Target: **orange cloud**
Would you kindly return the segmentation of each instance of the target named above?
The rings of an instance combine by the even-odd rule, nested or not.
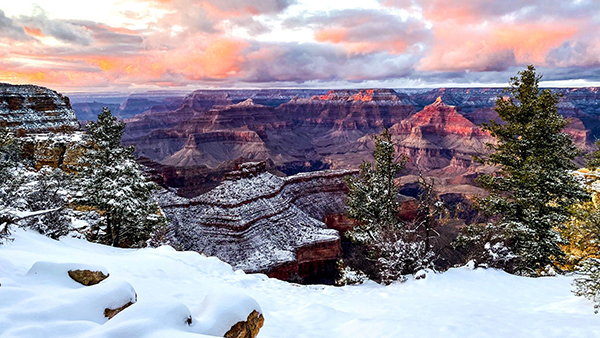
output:
[[[229,11],[223,10],[212,4],[207,2],[203,2],[202,1],[201,6],[207,13],[209,17],[213,17],[221,19],[226,19],[232,17],[238,17],[242,14],[238,11]]]
[[[518,63],[532,63],[542,64],[548,51],[558,46],[572,37],[578,32],[577,26],[572,25],[540,24],[525,24],[523,25],[508,25],[493,31],[491,38],[497,45],[498,49],[511,49],[515,52],[515,56]]]
[[[44,35],[41,30],[42,29],[37,28],[33,28],[25,26],[23,28],[26,33],[31,36],[38,37],[43,37]]]
[[[347,39],[347,33],[345,29],[338,28],[340,29],[323,29],[315,32],[314,36],[316,41],[321,42],[341,43]]]
[[[220,79],[232,76],[236,76],[239,72],[244,61],[242,50],[248,46],[248,43],[238,40],[221,39],[213,41],[202,52],[193,51],[188,55],[186,50],[180,57],[178,63],[183,66],[178,70],[191,79],[198,79],[206,77]]]
[[[435,39],[435,43],[418,65],[421,70],[434,71],[460,71],[465,70],[478,71],[503,70],[510,66],[534,63],[544,67],[548,52],[557,47],[577,34],[579,28],[568,23],[555,24],[539,23],[517,24],[519,23],[501,24],[490,23],[475,25],[458,25],[454,22],[442,22],[434,24],[433,30]]]

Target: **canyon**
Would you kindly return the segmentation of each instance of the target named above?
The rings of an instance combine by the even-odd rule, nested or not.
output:
[[[333,229],[329,229],[324,222],[329,216],[345,214],[345,202],[346,188],[344,178],[358,172],[347,170],[328,170],[281,177],[269,173],[265,162],[247,162],[239,166],[239,170],[227,174],[221,185],[195,198],[183,198],[165,189],[158,197],[161,207],[170,221],[169,239],[174,246],[218,257],[236,269],[241,269],[247,272],[261,272],[276,278],[306,283],[325,282],[331,284],[335,278],[336,262],[342,255],[339,232]]]
[[[494,142],[493,138],[477,125],[498,118],[493,108],[496,98],[504,95],[500,88],[450,88],[398,91],[390,89],[334,90],[199,90],[186,95],[167,93],[113,97],[80,96],[75,111],[67,97],[43,87],[0,85],[0,125],[22,132],[27,153],[38,166],[49,165],[67,170],[76,162],[81,136],[77,114],[89,120],[90,115],[103,106],[113,107],[127,123],[122,143],[136,146],[136,151],[149,176],[164,188],[156,197],[169,220],[168,241],[176,247],[219,257],[237,269],[305,283],[332,283],[336,260],[343,255],[343,233],[354,224],[345,217],[345,177],[356,174],[361,162],[372,159],[374,147],[373,137],[386,127],[390,130],[397,152],[411,157],[405,170],[397,179],[402,194],[415,197],[418,193],[417,175],[434,179],[439,196],[450,205],[461,205],[458,217],[468,222],[474,216],[469,207],[469,197],[485,193],[474,183],[479,174],[492,172],[494,168],[484,167],[473,161],[473,156],[485,154],[485,144]],[[572,135],[577,146],[585,152],[593,149],[593,142],[600,134],[600,95],[597,88],[557,89],[561,94],[558,111],[571,120],[566,132]],[[401,214],[408,220],[414,212],[415,199],[403,197]],[[461,224],[457,223],[443,230],[449,244]]]
[[[458,190],[469,195],[481,193],[474,185],[474,179],[479,175],[492,169],[480,167],[472,161],[472,156],[485,154],[485,143],[494,141],[477,126],[498,117],[493,108],[497,98],[507,96],[501,88],[441,88],[428,90],[362,89],[340,90],[199,90],[179,98],[169,98],[128,120],[123,143],[135,145],[138,155],[144,158],[145,163],[161,171],[166,181],[178,182],[175,187],[188,197],[207,191],[235,162],[271,160],[278,171],[291,175],[301,172],[328,169],[356,169],[362,161],[371,159],[374,145],[371,137],[387,127],[392,132],[398,151],[411,157],[401,182],[411,182],[419,173],[437,179],[442,191]],[[600,136],[600,95],[597,88],[552,89],[561,94],[558,111],[570,120],[570,124],[565,130],[581,150],[587,152],[593,148],[593,141]],[[194,182],[189,178],[192,172],[203,172],[202,176],[211,177],[204,184],[202,177]]]

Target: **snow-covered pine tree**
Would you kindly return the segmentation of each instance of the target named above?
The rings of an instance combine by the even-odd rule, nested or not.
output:
[[[480,176],[479,182],[489,193],[488,197],[479,200],[479,206],[486,215],[498,217],[492,225],[498,229],[496,236],[505,235],[510,255],[514,253],[517,257],[514,268],[516,272],[526,275],[538,275],[564,256],[559,244],[561,240],[557,228],[570,219],[570,206],[589,197],[570,173],[575,167],[573,160],[579,153],[574,145],[570,136],[561,131],[568,123],[557,111],[558,96],[547,90],[540,91],[539,85],[540,76],[536,75],[535,68],[530,65],[526,70],[519,72],[519,76],[512,78],[507,92],[513,97],[499,97],[496,102],[496,111],[505,124],[492,121],[488,124],[483,124],[483,129],[489,131],[497,140],[497,144],[487,144],[492,153],[482,162],[499,168],[498,173]],[[497,239],[496,244],[503,241]]]
[[[582,296],[594,302],[595,313],[599,313],[600,307],[600,189],[597,188],[600,181],[600,148],[588,157],[586,166],[589,171],[579,169],[577,173],[586,188],[592,196],[591,200],[572,206],[574,215],[561,231],[562,236],[569,242],[564,247],[567,256],[566,269],[576,269],[576,277],[573,284],[575,287],[574,294]],[[600,140],[596,145],[600,147]]]
[[[435,183],[433,179],[426,180],[420,173],[418,182],[421,191],[418,197],[418,208],[416,214],[415,225],[415,229],[418,235],[422,237],[425,245],[425,252],[430,252],[434,245],[434,240],[440,235],[437,231],[438,226],[443,222],[447,221],[449,213],[443,201],[441,201],[435,188]]]
[[[425,250],[425,242],[417,238],[413,232],[408,232],[403,223],[398,217],[399,202],[398,197],[399,190],[393,180],[405,166],[408,159],[405,155],[397,156],[395,151],[390,132],[385,128],[381,134],[375,137],[374,164],[365,161],[360,167],[360,173],[358,177],[348,177],[347,182],[349,190],[346,203],[348,207],[347,217],[357,220],[359,224],[345,234],[359,247],[354,250],[360,256],[365,255],[366,257],[353,257],[347,262],[350,268],[366,273],[369,277],[387,284],[403,278],[402,276],[430,266],[432,255]]]
[[[154,229],[165,224],[165,219],[159,212],[159,208],[156,202],[151,198],[152,192],[158,188],[156,184],[147,180],[144,176],[141,166],[135,161],[134,150],[132,146],[124,147],[120,144],[125,124],[117,120],[108,109],[104,108],[97,121],[88,123],[86,137],[90,147],[81,160],[81,166],[78,180],[81,188],[77,203],[81,205],[91,206],[99,210],[103,217],[97,228],[93,229],[90,239],[109,245],[124,247],[143,247]]]
[[[35,217],[31,217],[26,219],[21,222],[25,226],[51,238],[56,239],[68,234],[71,229],[70,209],[65,208],[71,197],[72,175],[65,172],[58,168],[53,168],[45,166],[36,172],[30,174],[32,181],[28,183],[24,191],[27,210],[34,211],[44,211],[54,210]]]
[[[348,217],[360,221],[361,224],[352,230],[351,235],[361,241],[368,242],[377,240],[376,233],[382,229],[392,229],[400,227],[401,223],[398,217],[398,209],[399,205],[398,196],[399,190],[394,181],[395,177],[403,170],[408,159],[404,154],[396,160],[396,154],[389,130],[385,129],[380,135],[375,136],[374,164],[366,161],[361,164],[359,177],[348,177],[347,182],[349,190],[347,197]]]
[[[595,146],[597,147],[597,150],[587,156],[588,160],[586,164],[586,167],[591,170],[594,170],[600,168],[600,140],[599,140],[595,142]]]
[[[13,217],[9,209],[15,200],[15,192],[17,187],[22,183],[20,179],[14,175],[14,171],[17,166],[15,159],[18,155],[15,145],[14,135],[7,128],[0,128],[0,244],[10,237],[10,227],[13,221]]]

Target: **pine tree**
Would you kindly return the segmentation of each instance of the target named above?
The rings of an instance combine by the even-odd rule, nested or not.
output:
[[[547,90],[540,91],[538,84],[541,76],[536,75],[534,66],[529,66],[526,70],[519,72],[519,76],[512,78],[507,92],[513,96],[508,98],[499,97],[496,102],[496,111],[505,124],[492,121],[488,124],[483,124],[483,129],[489,131],[497,140],[497,144],[488,144],[491,153],[487,159],[481,162],[499,167],[498,173],[481,176],[478,181],[489,192],[489,196],[479,200],[479,206],[486,215],[498,219],[493,226],[499,230],[495,233],[507,235],[506,243],[512,254],[517,256],[515,271],[527,275],[538,275],[549,266],[554,266],[555,261],[560,261],[564,254],[559,245],[561,240],[557,228],[570,219],[569,207],[579,201],[585,200],[589,197],[570,173],[575,167],[573,161],[579,153],[574,145],[570,136],[561,131],[568,123],[557,111],[558,96]]]
[[[586,167],[591,170],[595,170],[599,168],[600,168],[600,140],[599,140],[595,142],[595,146],[597,147],[597,150],[590,154],[588,154],[588,160],[586,164]]]
[[[598,186],[600,179],[600,150],[596,150],[588,159],[587,168],[592,170],[581,169],[576,172],[586,189],[590,192],[592,200],[574,205],[572,209],[574,215],[561,231],[561,235],[569,242],[563,246],[567,256],[566,269],[575,269],[574,292],[577,296],[582,296],[594,302],[594,310],[597,314],[600,309],[600,190]],[[600,145],[597,141],[596,146]]]
[[[426,180],[420,173],[418,182],[421,191],[418,196],[418,207],[416,213],[416,217],[414,221],[416,225],[415,229],[418,235],[422,237],[425,245],[424,252],[430,252],[434,245],[435,238],[439,236],[437,229],[440,225],[442,223],[448,220],[448,211],[445,204],[441,201],[435,188],[435,183],[433,179]]]
[[[14,221],[14,218],[10,211],[11,206],[12,208],[16,198],[15,192],[22,183],[22,177],[13,173],[17,167],[16,157],[20,157],[18,151],[16,151],[14,135],[7,128],[0,128],[0,244],[9,238],[11,225]]]
[[[399,202],[398,197],[399,190],[394,182],[395,178],[405,166],[408,158],[402,154],[397,159],[390,132],[386,129],[375,138],[374,164],[365,161],[360,167],[360,173],[358,177],[348,177],[347,182],[349,190],[346,203],[348,207],[347,216],[360,222],[347,235],[357,246],[355,250],[359,257],[353,257],[348,260],[348,265],[355,270],[365,273],[371,278],[387,284],[393,281],[403,279],[403,275],[415,272],[430,265],[432,256],[430,252],[426,252],[424,241],[418,240],[414,232],[407,231],[404,224],[398,217]]]
[[[81,193],[77,201],[78,204],[97,208],[104,217],[91,235],[91,239],[106,244],[123,247],[138,246],[144,246],[146,242],[155,228],[165,224],[165,219],[159,213],[158,205],[152,199],[152,192],[157,189],[157,185],[145,179],[141,166],[135,160],[134,147],[124,147],[120,144],[125,124],[117,120],[108,109],[104,108],[97,121],[88,123],[86,127],[88,131],[86,137],[90,147],[83,157],[81,163],[81,170],[79,177],[81,188]]]

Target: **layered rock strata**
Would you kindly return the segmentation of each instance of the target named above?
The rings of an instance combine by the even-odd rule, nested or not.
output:
[[[418,113],[390,128],[395,144],[400,151],[408,155],[411,159],[411,165],[423,170],[441,169],[452,165],[465,168],[471,165],[470,159],[473,155],[482,154],[485,149],[485,144],[493,142],[493,138],[459,113],[457,107],[446,105],[439,96],[434,103],[426,107]]]
[[[345,210],[345,177],[356,172],[344,170],[305,173],[283,178],[267,172],[265,162],[242,164],[239,171],[231,174],[216,188],[195,198],[186,199],[165,191],[159,198],[161,206],[171,222],[173,240],[185,249],[196,251],[220,258],[234,267],[249,272],[262,272],[281,279],[306,278],[323,273],[329,263],[334,262],[341,254],[339,233],[329,228],[322,222],[328,214],[343,214]]]
[[[0,127],[7,127],[14,130],[23,129],[29,132],[46,132],[60,129],[79,130],[80,126],[74,111],[71,106],[68,98],[52,90],[42,87],[31,85],[15,85],[0,83]]]

